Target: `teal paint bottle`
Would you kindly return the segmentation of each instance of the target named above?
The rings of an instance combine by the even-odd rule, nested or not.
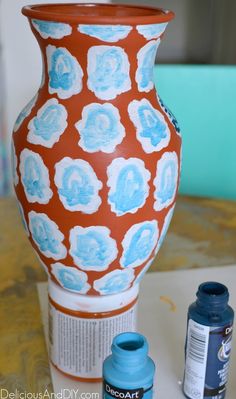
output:
[[[185,352],[186,361],[185,362],[185,373],[183,387],[183,392],[188,399],[225,399],[228,376],[231,347],[233,327],[234,311],[228,304],[229,298],[229,293],[227,287],[222,284],[215,282],[206,282],[199,286],[197,294],[197,300],[189,307],[188,316],[188,325]]]
[[[132,332],[128,332],[117,335],[113,340],[111,348],[112,354],[106,358],[103,364],[103,399],[111,399],[115,398],[122,399],[153,399],[153,382],[155,370],[155,365],[152,359],[148,355],[148,344],[146,338],[141,334]]]

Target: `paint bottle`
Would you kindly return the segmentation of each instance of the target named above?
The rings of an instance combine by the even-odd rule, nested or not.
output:
[[[148,355],[148,344],[146,339],[142,334],[131,332],[126,332],[116,336],[113,340],[111,348],[112,354],[104,360],[103,369],[103,399],[110,399],[114,398],[122,399],[126,398],[135,399],[153,399],[153,381],[155,370],[155,365],[152,359]]]
[[[50,358],[53,365],[64,374],[78,380],[88,382],[95,382],[102,381],[102,368],[104,359],[110,354],[111,344],[114,337],[118,334],[127,330],[136,331],[137,298],[138,294],[138,285],[133,286],[129,290],[108,296],[87,296],[65,290],[49,279],[48,294],[49,292],[49,340]]]
[[[221,399],[225,398],[229,367],[233,327],[234,311],[228,304],[229,298],[229,293],[227,287],[222,284],[215,282],[206,282],[199,286],[197,294],[197,300],[189,307],[188,316],[188,324],[185,351],[185,372],[183,386],[183,391],[186,397],[190,399]]]

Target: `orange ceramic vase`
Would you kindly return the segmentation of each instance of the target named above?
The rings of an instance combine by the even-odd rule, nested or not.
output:
[[[23,14],[28,17],[32,30],[41,48],[43,61],[43,73],[41,86],[34,97],[18,116],[13,133],[13,161],[15,189],[25,227],[32,245],[49,276],[50,318],[51,324],[51,358],[56,367],[65,373],[78,378],[93,380],[100,378],[102,361],[109,352],[112,339],[116,333],[135,329],[135,309],[139,282],[160,248],[172,216],[179,182],[181,139],[177,121],[157,95],[153,79],[153,67],[157,50],[168,22],[174,17],[172,12],[144,6],[80,4],[30,5],[23,8]]]

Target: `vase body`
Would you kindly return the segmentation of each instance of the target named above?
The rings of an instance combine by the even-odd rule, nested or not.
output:
[[[136,287],[161,246],[173,213],[179,181],[181,138],[176,120],[158,97],[153,80],[153,69],[156,52],[168,21],[173,17],[172,13],[149,8],[108,5],[48,5],[27,7],[23,11],[28,16],[32,30],[40,46],[43,60],[43,71],[42,82],[38,92],[17,118],[13,134],[13,154],[15,190],[28,236],[41,262],[45,267],[52,282],[69,293],[95,297],[118,295]]]

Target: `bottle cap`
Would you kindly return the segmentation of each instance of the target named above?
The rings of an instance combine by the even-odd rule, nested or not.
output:
[[[113,361],[115,365],[121,368],[143,366],[143,362],[145,362],[147,358],[148,352],[148,344],[146,338],[142,335],[138,333],[134,332],[126,332],[118,335],[114,338],[112,344],[111,348]]]
[[[228,288],[224,285],[220,283],[216,282],[205,282],[200,285],[197,292],[197,304],[202,307],[207,308],[211,308],[211,310],[222,309],[226,307],[228,303],[229,297],[229,295]]]

